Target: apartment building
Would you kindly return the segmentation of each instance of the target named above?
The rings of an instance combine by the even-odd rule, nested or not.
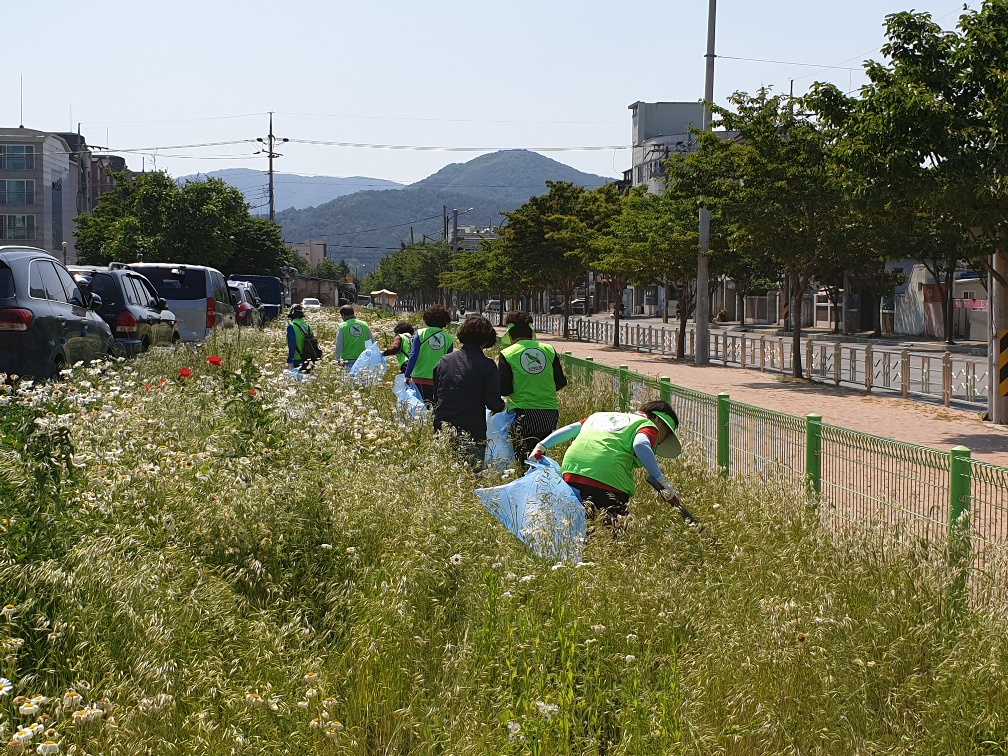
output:
[[[75,219],[80,214],[92,211],[99,197],[113,186],[112,172],[127,170],[125,162],[121,157],[111,155],[93,156],[80,134],[47,132],[19,127],[15,128],[0,128],[0,244],[24,244],[45,249],[60,259],[72,263],[77,259],[74,243]]]

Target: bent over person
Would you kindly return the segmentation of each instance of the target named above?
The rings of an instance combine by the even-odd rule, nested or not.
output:
[[[509,314],[509,332],[512,342],[498,357],[498,366],[501,376],[501,395],[508,398],[508,408],[516,411],[511,433],[517,459],[525,459],[535,446],[556,429],[559,417],[557,392],[567,385],[561,362],[553,347],[536,341],[531,325],[532,317],[528,312],[518,311]]]
[[[535,447],[531,456],[539,459],[546,450],[567,441],[573,440],[562,461],[563,479],[579,492],[588,515],[594,517],[600,512],[614,525],[627,514],[629,498],[637,491],[634,470],[643,466],[651,479],[661,490],[663,498],[671,501],[677,498],[677,493],[658,465],[656,455],[671,458],[677,457],[683,451],[676,432],[679,424],[675,411],[668,402],[659,400],[646,403],[634,412],[599,412],[555,431]]]
[[[366,342],[372,339],[371,332],[368,324],[356,318],[354,308],[350,305],[343,305],[339,311],[343,320],[338,329],[335,350],[337,360],[346,363],[353,363],[364,351],[366,347]]]

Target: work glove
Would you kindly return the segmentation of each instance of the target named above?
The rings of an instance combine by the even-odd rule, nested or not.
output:
[[[660,481],[660,489],[659,494],[662,499],[674,505],[679,505],[680,501],[678,493],[672,484],[667,480]]]
[[[546,448],[539,442],[533,449],[527,458],[531,461],[540,461],[546,452]]]

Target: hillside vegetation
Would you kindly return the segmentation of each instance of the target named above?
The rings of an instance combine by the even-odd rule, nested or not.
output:
[[[460,223],[486,227],[499,225],[503,219],[500,213],[513,210],[535,195],[546,193],[546,180],[567,181],[590,188],[605,184],[610,179],[581,172],[539,154],[522,150],[511,150],[484,155],[462,164],[452,164],[423,180],[394,191],[363,191],[339,198],[320,206],[303,210],[288,210],[277,214],[286,242],[296,243],[309,239],[329,240],[332,257],[373,263],[412,238],[420,243],[424,236],[441,239],[444,211],[474,209],[461,218]]]
[[[554,564],[536,559],[479,505],[472,488],[500,480],[471,474],[425,424],[408,426],[396,418],[389,383],[361,390],[332,363],[322,364],[312,380],[299,383],[284,371],[284,331],[275,326],[262,332],[230,331],[203,347],[151,352],[135,361],[72,371],[60,384],[15,383],[0,399],[0,639],[7,657],[0,675],[0,740],[15,754],[52,742],[60,753],[605,754],[957,754],[1002,752],[1006,746],[1008,631],[1004,612],[978,594],[972,607],[947,600],[956,577],[943,565],[943,550],[898,543],[891,534],[866,528],[840,538],[824,532],[802,494],[768,479],[720,479],[694,449],[667,470],[706,529],[691,529],[644,488],[635,497],[625,533],[615,542],[604,529],[587,546],[582,564]],[[588,396],[576,383],[562,393],[561,423],[615,404],[615,395]],[[337,321],[326,311],[315,316],[315,328],[330,351]],[[391,321],[374,327],[387,340]]]

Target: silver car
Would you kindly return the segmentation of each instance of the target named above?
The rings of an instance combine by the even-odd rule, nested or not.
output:
[[[227,280],[220,271],[206,266],[165,263],[130,263],[128,267],[144,275],[177,318],[182,342],[196,342],[206,340],[216,328],[236,326],[235,310],[232,305]]]

